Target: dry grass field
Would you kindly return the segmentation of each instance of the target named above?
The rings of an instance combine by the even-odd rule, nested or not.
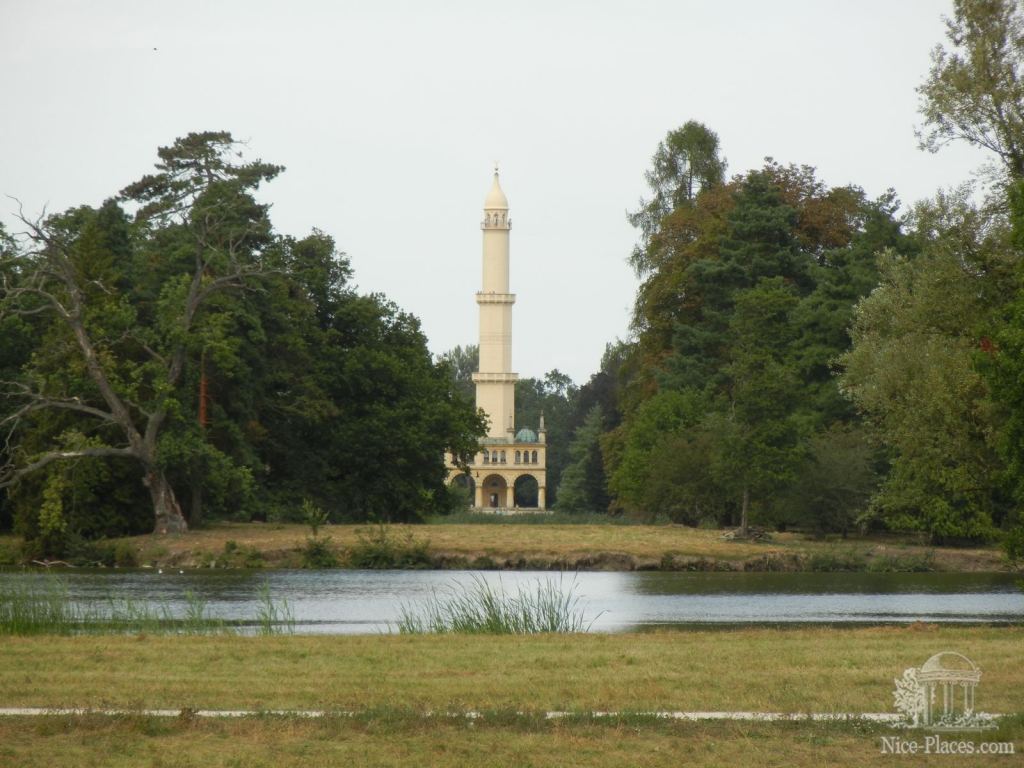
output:
[[[675,569],[799,570],[808,568],[813,561],[820,570],[840,569],[849,562],[882,569],[901,569],[901,564],[926,564],[929,569],[948,571],[994,571],[1007,569],[1005,559],[998,548],[936,548],[892,538],[878,539],[818,540],[796,533],[775,534],[769,542],[740,542],[723,539],[722,532],[674,525],[543,524],[477,524],[399,525],[388,526],[386,536],[397,545],[412,543],[425,549],[431,565],[443,567],[554,568],[623,570],[668,568]],[[143,564],[203,567],[245,564],[258,566],[295,567],[301,562],[301,550],[311,534],[308,526],[294,524],[220,523],[182,536],[138,536],[127,540]],[[370,525],[331,525],[320,529],[320,538],[328,538],[344,564],[345,553],[380,532]]]
[[[984,670],[977,706],[993,713],[1024,713],[1024,627],[914,627],[843,629],[809,628],[671,632],[623,635],[296,637],[57,637],[5,638],[0,645],[0,691],[4,706],[162,708],[326,709],[353,712],[352,716],[315,720],[269,716],[227,721],[180,718],[65,716],[0,718],[0,766],[289,766],[350,765],[553,766],[848,766],[933,764],[916,757],[880,756],[881,736],[894,733],[886,726],[862,723],[683,723],[660,721],[634,714],[652,710],[742,710],[784,712],[891,712],[893,678],[938,651],[955,648],[973,658]],[[956,737],[1014,742],[1019,755],[938,758],[940,764],[963,766],[1016,765],[1024,746],[1024,720],[1018,715],[993,732]],[[621,712],[621,718],[547,721],[539,714],[547,710]],[[438,716],[436,712],[483,711],[480,720]]]
[[[286,637],[78,636],[5,637],[0,645],[0,706],[257,709],[400,710],[632,711],[669,710],[738,710],[791,712],[890,712],[893,678],[940,650],[958,650],[975,660],[985,672],[977,706],[989,712],[1024,712],[1024,627],[965,627],[917,625],[911,627],[742,629],[642,633],[515,636],[422,635]]]
[[[267,718],[226,721],[139,718],[55,717],[42,719],[0,718],[0,765],[12,768],[141,768],[320,768],[324,766],[466,768],[564,768],[576,766],[591,768],[823,768],[915,767],[945,765],[961,768],[1009,768],[1019,765],[1024,746],[1024,727],[1019,720],[992,733],[965,735],[977,747],[983,740],[1015,744],[1014,756],[898,756],[881,754],[881,737],[894,733],[888,728],[862,724],[656,723],[629,718],[608,722],[416,720],[401,718],[311,720]]]

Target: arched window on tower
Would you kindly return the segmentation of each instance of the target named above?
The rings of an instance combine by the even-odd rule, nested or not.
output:
[[[500,453],[500,463],[504,464],[505,462],[506,464],[506,453],[503,449]]]
[[[490,456],[489,451],[485,450],[483,452],[483,463],[486,464],[490,463]]]
[[[515,463],[517,464],[521,463],[522,452],[520,450],[516,450],[515,455]]]
[[[538,461],[538,455],[536,450],[535,450],[533,451],[532,452],[532,463],[536,464]]]

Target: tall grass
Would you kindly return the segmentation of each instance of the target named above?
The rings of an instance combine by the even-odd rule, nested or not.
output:
[[[286,598],[279,602],[275,601],[271,595],[269,584],[264,582],[259,589],[258,593],[259,599],[259,606],[257,612],[257,632],[262,635],[273,635],[283,633],[294,634],[295,622],[294,613]]]
[[[78,612],[69,599],[65,582],[58,580],[47,581],[46,587],[40,590],[18,585],[0,587],[0,634],[15,635],[50,634],[69,634],[71,629],[79,620]]]
[[[214,634],[233,634],[252,624],[260,635],[294,632],[294,618],[286,600],[279,603],[272,599],[267,584],[260,590],[260,606],[254,620],[228,621],[210,614],[208,603],[191,591],[186,591],[184,596],[186,604],[183,614],[178,616],[168,603],[109,597],[104,600],[89,602],[78,602],[71,599],[65,582],[54,576],[37,585],[0,584],[0,635],[55,635],[139,633],[201,635]]]
[[[471,584],[456,584],[446,595],[438,596],[436,592],[417,610],[403,604],[398,625],[399,633],[406,634],[445,633],[488,634],[580,633],[588,631],[597,617],[586,619],[575,579],[565,588],[561,578],[535,582],[532,587],[520,586],[515,594],[506,593],[500,582],[497,589],[480,576],[474,576]]]

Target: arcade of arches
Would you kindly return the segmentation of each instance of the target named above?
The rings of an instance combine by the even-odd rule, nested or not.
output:
[[[545,490],[537,477],[530,473],[524,472],[507,471],[484,473],[479,483],[474,474],[456,474],[451,481],[451,485],[464,489],[468,505],[483,509],[543,509]]]

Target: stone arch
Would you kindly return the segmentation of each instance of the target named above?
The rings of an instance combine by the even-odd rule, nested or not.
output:
[[[499,474],[491,474],[484,478],[482,485],[483,497],[483,506],[493,508],[504,508],[510,506],[510,489],[504,477]]]
[[[539,483],[536,477],[529,473],[524,473],[516,477],[513,486],[513,494],[516,506],[527,508],[535,508],[539,507]]]

